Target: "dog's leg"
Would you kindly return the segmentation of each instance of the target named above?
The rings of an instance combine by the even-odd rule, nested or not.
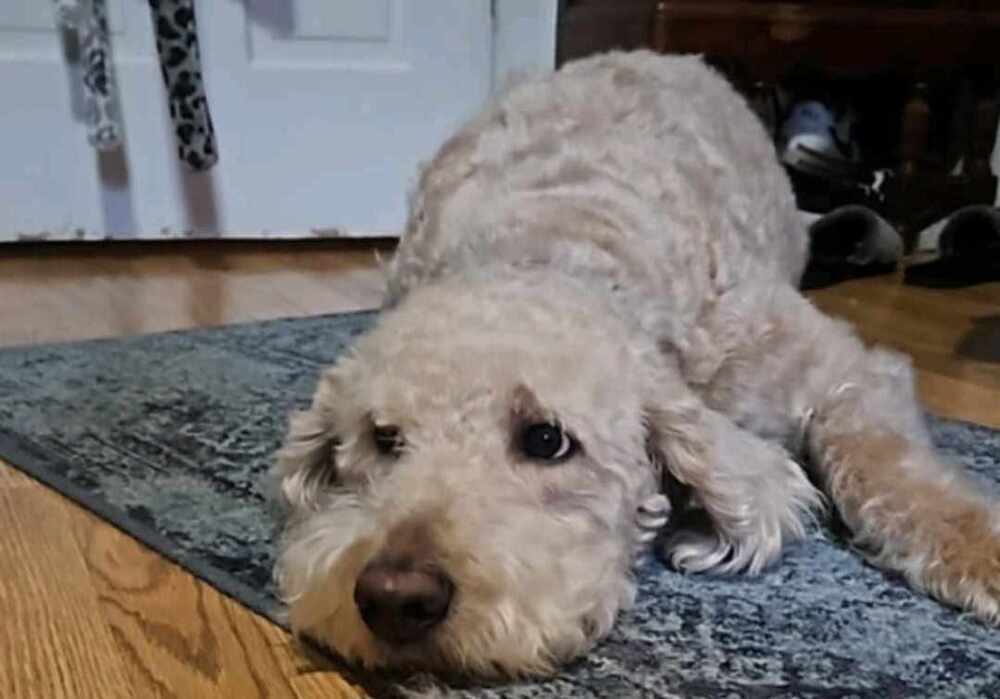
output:
[[[1000,502],[987,496],[988,489],[973,484],[958,467],[947,463],[935,452],[915,395],[913,374],[907,359],[893,352],[865,347],[846,324],[826,317],[790,287],[740,288],[723,298],[705,320],[703,330],[715,340],[724,358],[716,373],[699,388],[707,404],[725,412],[737,423],[756,432],[793,443],[801,436],[811,467],[859,544],[869,551],[875,563],[903,574],[912,584],[992,622],[1000,621]]]

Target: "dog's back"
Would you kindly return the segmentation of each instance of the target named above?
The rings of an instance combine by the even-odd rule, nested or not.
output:
[[[749,278],[778,277],[797,282],[806,258],[806,236],[795,210],[793,194],[760,122],[730,85],[697,57],[636,52],[607,54],[572,63],[554,74],[517,83],[444,145],[422,173],[412,200],[406,235],[390,270],[390,302],[413,286],[451,272],[496,264],[539,265],[607,280],[613,287],[633,290],[637,298],[669,298],[674,319],[693,316],[706,299]]]

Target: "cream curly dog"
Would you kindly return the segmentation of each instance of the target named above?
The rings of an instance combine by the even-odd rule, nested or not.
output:
[[[674,566],[684,571],[761,571],[804,531],[804,524],[828,499],[877,564],[902,573],[915,586],[991,622],[1000,619],[1000,509],[934,453],[919,409],[907,360],[889,351],[865,348],[845,324],[823,316],[796,291],[808,246],[788,183],[762,126],[729,85],[698,58],[616,53],[571,63],[555,74],[516,85],[450,139],[420,175],[404,240],[389,267],[389,299],[378,326],[321,378],[311,409],[294,416],[276,471],[291,515],[276,572],[294,628],[364,666],[418,668],[496,677],[546,673],[594,645],[633,598],[632,562],[654,539]],[[712,526],[656,531],[694,509]]]

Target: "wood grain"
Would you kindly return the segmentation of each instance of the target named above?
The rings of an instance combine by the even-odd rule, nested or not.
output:
[[[887,346],[910,355],[917,370],[919,396],[930,411],[936,414],[1000,428],[1000,282],[955,290],[938,290],[904,286],[895,275],[842,284],[811,294],[812,299],[824,312],[850,320],[867,341]]]
[[[362,693],[314,655],[303,654],[284,631],[229,599],[143,545],[27,477],[0,462],[0,697],[16,699],[139,697],[277,697],[353,699]],[[118,335],[221,324],[274,317],[328,313],[376,306],[382,287],[372,248],[362,245],[224,242],[213,246],[204,243],[0,248],[0,345]],[[944,293],[903,287],[894,276],[843,284],[811,295],[820,308],[853,321],[867,338],[913,354],[923,400],[937,413],[1000,427],[1000,284]]]
[[[85,560],[104,617],[126,669],[130,683],[139,696],[162,697],[289,697],[320,696],[349,699],[361,696],[332,672],[310,665],[297,655],[294,642],[282,630],[211,588],[130,537],[78,508],[72,508],[73,534]]]
[[[351,699],[364,695],[319,658],[302,654],[288,634],[85,510],[0,462],[0,655],[0,697],[22,699],[141,697],[213,698],[276,697]],[[136,334],[274,318],[350,311],[379,305],[383,284],[374,254],[385,245],[328,242],[248,244],[228,242],[217,244],[5,246],[0,261],[0,346]]]
[[[8,245],[0,246],[0,346],[130,335],[243,322],[267,318],[350,311],[379,305],[384,283],[375,261],[381,246],[354,241],[313,241],[254,243],[220,241],[208,242],[126,244]]]
[[[0,540],[0,567],[21,574],[0,576],[0,607],[4,615],[0,669],[0,696],[41,698],[128,697],[274,697],[352,699],[365,696],[314,655],[305,657],[287,634],[105,522],[0,462],[0,525],[6,535]]]
[[[0,628],[0,697],[37,697],[74,699],[78,697],[137,697],[133,692],[84,560],[71,536],[70,516],[63,504],[22,475],[13,473],[5,467],[0,485],[0,575],[0,606],[3,621]]]

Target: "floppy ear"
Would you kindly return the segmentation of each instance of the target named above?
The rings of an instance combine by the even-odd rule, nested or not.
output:
[[[657,400],[647,403],[644,410],[644,422],[646,433],[646,453],[659,483],[659,495],[668,500],[672,526],[677,524],[677,518],[695,503],[696,487],[699,481],[699,473],[706,461],[707,441],[710,437],[703,432],[698,413],[699,407],[673,389],[672,394],[673,401]]]
[[[819,497],[802,470],[781,446],[765,440],[733,423],[727,416],[705,405],[676,372],[668,369],[657,378],[656,395],[647,400],[646,417],[648,448],[655,465],[661,471],[661,487],[666,494],[687,492],[708,517],[710,526],[706,533],[684,529],[666,541],[669,557],[676,567],[691,571],[714,569],[721,572],[758,571],[778,555],[784,542],[804,535],[804,522],[819,502]]]
[[[665,357],[663,363],[648,383],[649,391],[644,401],[643,418],[646,431],[646,449],[651,464],[659,476],[661,492],[671,498],[675,508],[681,503],[674,501],[672,496],[689,496],[705,478],[710,467],[711,453],[715,439],[713,422],[708,414],[709,410],[684,380],[678,368]]]
[[[322,377],[310,408],[291,414],[285,443],[277,453],[275,473],[278,483],[281,498],[285,504],[296,509],[310,509],[315,506],[320,492],[326,487],[336,482],[337,474],[335,455],[337,440],[329,410],[333,389],[333,379],[329,372]]]

